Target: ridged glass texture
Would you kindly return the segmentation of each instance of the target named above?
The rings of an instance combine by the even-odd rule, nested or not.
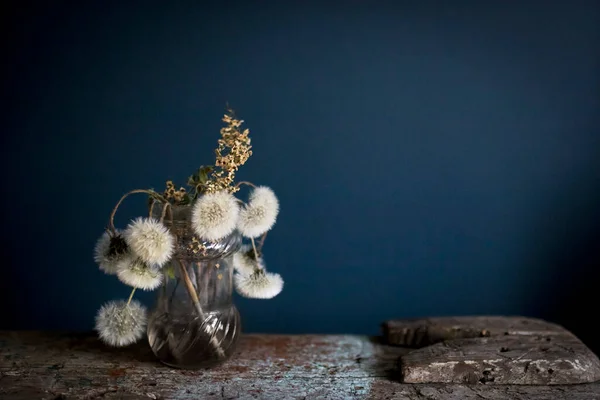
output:
[[[233,274],[232,255],[241,245],[241,237],[237,231],[217,242],[193,241],[194,234],[190,224],[191,206],[177,206],[172,209],[172,223],[169,212],[163,223],[177,236],[176,250],[170,263],[165,268],[164,284],[159,288],[157,299],[148,319],[148,340],[154,353],[161,362],[173,367],[191,369],[212,367],[225,361],[232,355],[240,334],[241,326],[239,313],[232,301],[232,278]],[[155,206],[153,213],[154,218],[160,218],[162,206]]]

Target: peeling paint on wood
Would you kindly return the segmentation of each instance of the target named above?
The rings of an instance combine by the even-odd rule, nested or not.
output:
[[[590,400],[600,398],[600,383],[565,386],[510,386],[443,384],[410,385],[398,382],[397,358],[410,350],[380,343],[379,339],[352,335],[247,335],[242,337],[236,353],[225,365],[209,370],[176,370],[158,363],[145,342],[122,349],[107,348],[91,333],[0,332],[0,341],[6,343],[0,350],[0,399],[107,399],[299,399],[398,399],[402,400],[433,399],[465,400],[486,398],[492,400],[517,399],[573,399]]]

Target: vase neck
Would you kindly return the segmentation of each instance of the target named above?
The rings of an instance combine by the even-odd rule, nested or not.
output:
[[[191,263],[204,262],[208,260],[213,260],[226,257],[238,250],[241,245],[242,239],[240,233],[236,230],[229,235],[216,241],[212,241],[204,240],[195,234],[192,224],[192,205],[178,205],[170,206],[165,213],[163,203],[155,202],[151,210],[150,215],[157,220],[162,220],[164,224],[176,238],[176,243],[173,258],[185,261]]]

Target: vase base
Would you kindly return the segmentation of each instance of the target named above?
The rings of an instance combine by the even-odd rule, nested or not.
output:
[[[227,358],[215,360],[209,360],[202,362],[191,364],[182,364],[172,363],[167,361],[159,360],[162,364],[171,368],[183,370],[201,370],[214,368],[219,366],[227,362],[231,357],[227,357]]]

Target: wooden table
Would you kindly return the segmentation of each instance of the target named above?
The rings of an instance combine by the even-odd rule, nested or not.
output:
[[[542,399],[546,400],[577,399],[600,400],[600,383],[541,386],[522,385],[458,384],[399,384],[397,363],[398,357],[410,350],[383,344],[380,338],[349,335],[244,335],[235,356],[225,364],[213,370],[190,371],[171,369],[157,362],[146,343],[140,343],[124,349],[108,348],[99,342],[93,333],[0,332],[0,399],[184,399],[384,399],[446,399],[459,400]]]

